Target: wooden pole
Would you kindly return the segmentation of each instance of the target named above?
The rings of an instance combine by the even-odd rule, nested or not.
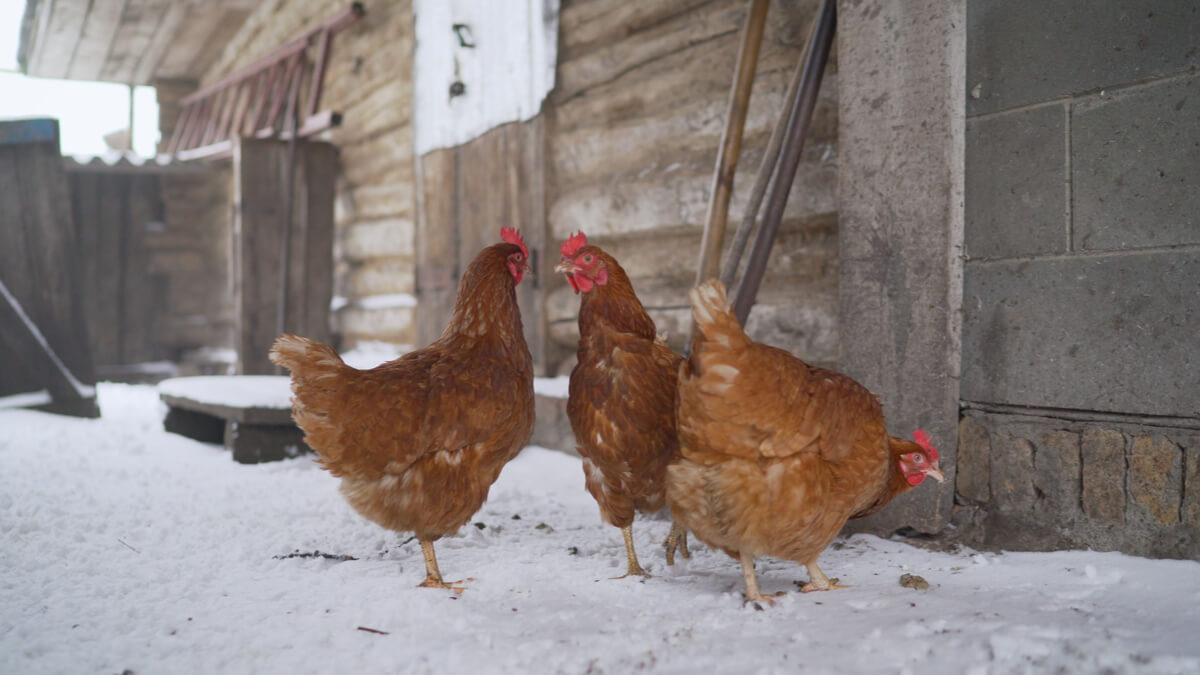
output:
[[[804,71],[801,60],[797,65],[783,100],[783,108],[769,140],[741,222],[735,232],[721,269],[721,280],[732,295],[745,248],[754,230],[763,199],[774,174],[786,131],[791,109],[794,105]]]
[[[733,310],[739,321],[744,325],[757,294],[779,227],[799,162],[804,141],[814,108],[824,69],[827,62],[836,26],[836,0],[824,0],[808,41],[802,65],[803,73],[795,104],[790,113],[781,157],[776,169],[765,212],[733,304]]]
[[[717,275],[729,204],[757,62],[770,0],[751,0],[742,36],[740,50],[726,118],[726,125],[717,158],[712,185],[712,191],[702,240],[696,280],[697,285],[707,279]]]

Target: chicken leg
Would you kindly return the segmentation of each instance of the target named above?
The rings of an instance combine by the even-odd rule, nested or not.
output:
[[[673,565],[676,550],[678,549],[682,557],[686,559],[690,559],[690,554],[687,542],[687,530],[679,524],[673,522],[671,530],[663,545],[666,550],[666,561],[668,565]]]
[[[622,530],[627,556],[627,573],[614,579],[621,579],[633,575],[637,575],[649,578],[651,575],[642,568],[639,563],[636,554],[633,541],[632,530],[632,525],[626,525]]]
[[[754,557],[743,551],[740,555],[740,559],[743,570],[746,590],[745,599],[745,603],[761,601],[773,606],[776,602],[771,598],[780,596],[785,594],[785,592],[779,592],[766,597],[760,592],[754,567]]]
[[[846,588],[846,586],[842,586],[837,583],[838,579],[831,579],[826,576],[817,564],[816,558],[813,561],[806,563],[810,578],[809,582],[801,586],[800,590],[805,593],[819,591],[832,590]]]
[[[466,589],[460,585],[464,581],[445,582],[440,573],[437,562],[432,541],[419,540],[423,554],[427,571],[427,575],[425,579],[418,587],[436,588],[442,588],[451,590],[457,593],[461,593]]]

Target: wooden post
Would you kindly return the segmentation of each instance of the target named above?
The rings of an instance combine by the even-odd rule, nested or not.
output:
[[[280,245],[287,229],[286,184],[288,169],[286,141],[239,139],[234,148],[235,219],[234,228],[235,267],[234,272],[236,373],[241,374],[275,374],[266,354],[278,333],[279,282],[282,258]],[[333,273],[333,203],[338,166],[336,149],[328,143],[297,140],[295,150],[295,187],[291,209],[292,217],[287,276],[288,290],[284,330],[324,342],[330,342],[330,308]]]
[[[50,400],[42,402],[49,411],[92,417],[99,415],[95,400],[95,376],[82,300],[82,267],[59,145],[58,122],[51,119],[0,122],[0,231],[5,245],[0,246],[0,396],[43,393]]]
[[[768,8],[770,4],[769,0],[750,0],[726,118],[726,124],[715,167],[706,224],[702,238],[700,257],[695,285],[718,275],[721,250],[725,232],[728,210],[755,73]]]

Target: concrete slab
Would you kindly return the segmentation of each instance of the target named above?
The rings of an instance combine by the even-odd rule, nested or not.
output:
[[[1169,246],[1200,243],[1200,109],[1200,75],[1169,81],[1073,104],[1071,126],[1074,241],[1078,250],[1107,250]]]
[[[1040,0],[967,0],[967,29],[972,38],[967,44],[967,115],[974,115],[998,111],[1187,71],[1200,65],[1200,51],[1195,48],[1200,37],[1200,4],[1190,0],[1163,0],[1152,3],[1132,3],[1101,8],[1086,0],[1047,2]]]
[[[965,276],[962,397],[966,401],[1150,415],[1193,417],[1200,415],[1200,308],[1200,251],[1177,251],[1049,259],[1033,261],[968,264]]]
[[[1005,258],[1064,252],[1067,248],[1066,109],[1061,103],[967,121],[966,129],[965,220],[965,250],[970,258]]]

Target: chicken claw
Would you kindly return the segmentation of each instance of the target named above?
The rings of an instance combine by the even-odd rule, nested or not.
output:
[[[627,556],[627,573],[619,577],[615,577],[612,579],[622,579],[634,575],[650,578],[652,576],[642,568],[639,563],[635,552],[632,534],[632,525],[621,528],[625,544]]]
[[[848,588],[837,583],[838,579],[831,579],[827,577],[814,561],[806,565],[810,576],[810,581],[800,587],[801,592],[807,593],[817,591],[824,591]]]
[[[746,589],[744,604],[755,602],[763,602],[774,607],[775,601],[771,598],[783,596],[786,592],[779,592],[768,595],[764,595],[760,592],[754,567],[754,557],[744,552],[740,556],[740,560],[742,565]]]
[[[682,557],[686,559],[690,559],[690,554],[687,542],[687,530],[682,526],[677,523],[673,523],[671,531],[663,544],[666,550],[666,561],[669,566],[674,564],[675,551],[678,549]]]
[[[450,590],[460,595],[466,588],[462,584],[466,581],[474,581],[471,578],[448,582],[444,581],[439,570],[432,542],[421,539],[420,543],[425,561],[427,571],[427,575],[424,581],[417,586],[421,588],[437,588]]]

